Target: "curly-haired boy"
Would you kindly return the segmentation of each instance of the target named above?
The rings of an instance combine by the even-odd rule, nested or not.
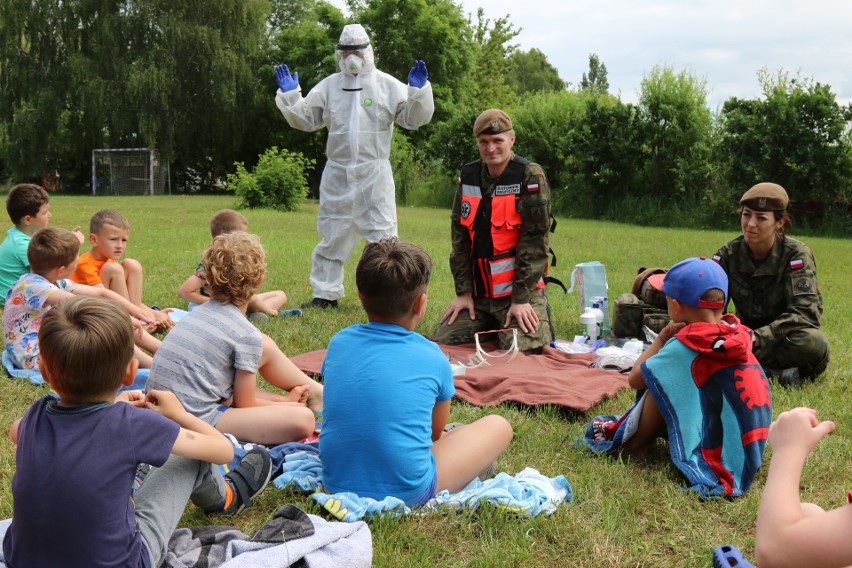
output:
[[[194,309],[165,338],[155,356],[147,388],[174,391],[187,410],[225,432],[231,433],[240,440],[270,445],[295,441],[310,436],[315,426],[314,413],[322,410],[323,387],[300,371],[267,335],[263,334],[246,319],[245,314],[249,301],[263,282],[266,274],[266,257],[257,235],[237,231],[217,236],[205,251],[202,261],[211,300]],[[271,385],[290,392],[286,397],[257,388],[256,377],[258,373]]]

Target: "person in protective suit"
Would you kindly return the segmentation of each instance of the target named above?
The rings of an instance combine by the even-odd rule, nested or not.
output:
[[[311,284],[314,299],[301,307],[337,308],[338,299],[344,296],[343,267],[360,238],[372,243],[398,234],[395,201],[395,189],[389,156],[394,123],[411,131],[428,123],[434,113],[434,102],[425,62],[417,60],[409,73],[408,86],[376,68],[368,34],[360,24],[348,24],[342,32],[334,54],[341,71],[322,79],[304,98],[301,94],[297,72],[291,74],[286,64],[275,67],[278,86],[276,104],[291,127],[306,131],[314,131],[324,127],[328,128],[327,161],[321,177],[317,229],[322,239],[312,253]]]

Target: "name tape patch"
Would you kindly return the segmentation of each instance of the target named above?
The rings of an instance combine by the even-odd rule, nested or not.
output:
[[[520,194],[521,190],[521,184],[513,184],[509,185],[500,185],[496,186],[495,191],[495,196],[512,195],[516,195]]]

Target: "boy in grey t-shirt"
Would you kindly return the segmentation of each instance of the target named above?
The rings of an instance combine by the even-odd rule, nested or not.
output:
[[[315,415],[321,413],[323,387],[300,371],[268,336],[256,329],[245,317],[249,300],[262,283],[266,272],[265,253],[256,235],[236,231],[218,236],[205,251],[202,261],[207,278],[210,300],[188,314],[165,338],[154,359],[147,388],[173,391],[188,411],[243,441],[272,445],[301,440],[314,431]],[[260,389],[255,385],[258,372],[270,384],[289,393],[285,396]]]

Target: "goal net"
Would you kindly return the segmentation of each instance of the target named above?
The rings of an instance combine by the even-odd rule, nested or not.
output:
[[[113,148],[109,149],[95,149],[92,153],[92,195],[149,195],[170,193],[169,164],[161,162],[157,150],[152,148]]]

